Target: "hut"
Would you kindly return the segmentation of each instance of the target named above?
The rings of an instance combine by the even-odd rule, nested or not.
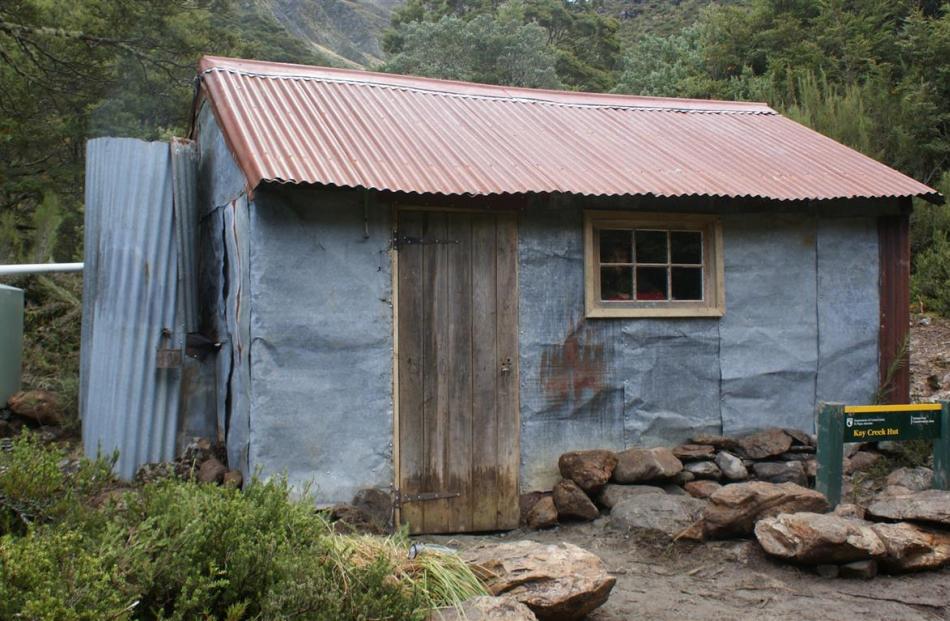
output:
[[[184,244],[178,243],[179,294],[192,314],[169,328],[166,347],[193,355],[174,374],[180,403],[159,454],[201,428],[225,442],[231,466],[308,485],[321,503],[345,502],[363,488],[384,488],[415,532],[485,531],[517,527],[519,493],[551,487],[562,451],[669,443],[702,432],[731,434],[774,425],[812,432],[819,401],[907,400],[906,352],[909,266],[908,219],[913,197],[939,201],[936,191],[758,104],[536,90],[206,56],[200,63],[191,139],[172,146],[190,149],[190,208],[183,210]],[[87,450],[112,445],[122,450],[152,433],[144,411],[125,435],[87,437]],[[131,159],[96,157],[100,177]],[[97,411],[84,396],[86,417]]]

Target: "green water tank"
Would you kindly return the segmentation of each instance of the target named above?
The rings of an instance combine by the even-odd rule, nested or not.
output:
[[[19,390],[20,383],[23,340],[24,291],[20,289],[0,284],[0,404],[5,405],[10,396]]]

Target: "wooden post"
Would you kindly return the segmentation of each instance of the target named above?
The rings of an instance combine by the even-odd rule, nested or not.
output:
[[[933,440],[933,464],[934,468],[933,483],[933,489],[950,490],[950,401],[941,401],[940,428],[940,436]]]
[[[832,509],[841,501],[844,422],[844,405],[839,403],[821,403],[818,422],[818,433],[816,489],[826,496]]]

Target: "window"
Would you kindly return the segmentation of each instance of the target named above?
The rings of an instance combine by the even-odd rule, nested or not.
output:
[[[643,214],[592,211],[585,214],[586,292],[586,311],[588,317],[687,317],[722,316],[725,307],[720,225],[714,216],[670,214]]]

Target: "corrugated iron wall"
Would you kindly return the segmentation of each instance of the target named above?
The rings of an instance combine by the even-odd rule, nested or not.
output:
[[[90,141],[87,146],[85,228],[86,232],[81,389],[84,449],[88,456],[119,450],[117,475],[130,479],[141,464],[174,458],[181,416],[182,363],[159,369],[159,349],[184,350],[186,326],[196,324],[193,268],[179,270],[180,254],[192,261],[194,244],[194,177],[194,159],[189,143],[149,143],[133,139],[103,138]],[[181,221],[176,225],[176,197]]]

